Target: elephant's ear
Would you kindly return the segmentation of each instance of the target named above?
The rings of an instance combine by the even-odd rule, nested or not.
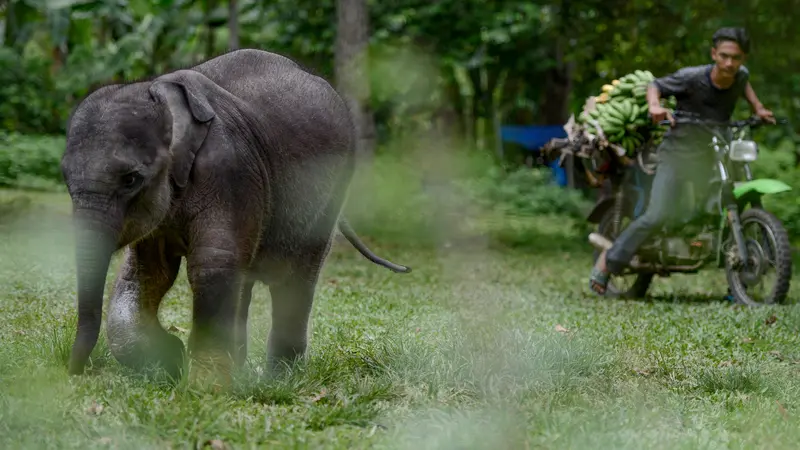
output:
[[[216,115],[207,97],[208,88],[207,83],[212,83],[203,74],[190,70],[180,70],[155,79],[149,89],[151,95],[163,108],[164,128],[167,132],[165,138],[169,143],[169,147],[172,158],[172,177],[176,185],[182,188],[186,185],[198,150],[202,145],[208,133],[210,122]]]

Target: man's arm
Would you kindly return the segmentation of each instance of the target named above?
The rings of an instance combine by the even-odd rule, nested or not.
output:
[[[747,100],[751,107],[752,112],[758,116],[763,120],[773,123],[776,122],[771,111],[766,109],[763,105],[759,100],[756,94],[749,81],[748,81],[745,87],[745,96]]]
[[[649,107],[652,108],[655,106],[660,106],[660,91],[656,83],[652,82],[648,84],[646,96],[647,102]]]
[[[673,96],[678,97],[682,97],[688,94],[691,79],[697,75],[697,68],[691,67],[686,67],[678,70],[672,73],[652,81],[648,86],[646,97],[650,114],[655,123],[667,119],[674,125],[675,121],[668,109],[660,105],[660,98]]]
[[[667,118],[674,126],[674,120],[668,109],[661,106],[660,101],[661,94],[657,82],[651,82],[648,86],[646,95],[649,112],[655,124]]]
[[[763,108],[763,107],[749,81],[748,81],[745,87],[745,96],[747,100],[751,107],[751,109],[754,113]]]
[[[673,96],[682,97],[688,93],[689,84],[691,83],[691,79],[697,76],[697,68],[693,67],[682,68],[672,73],[659,78],[654,79],[649,85],[654,86],[658,89],[660,96],[667,97]]]

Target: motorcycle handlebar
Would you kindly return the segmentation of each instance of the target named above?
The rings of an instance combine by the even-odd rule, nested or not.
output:
[[[749,118],[744,120],[732,121],[714,121],[690,117],[674,117],[675,123],[694,124],[713,126],[733,127],[740,128],[748,124],[752,128],[768,125],[785,125],[789,123],[788,118],[776,118],[776,123],[774,124],[764,121],[759,116],[752,116]],[[658,122],[659,125],[671,125],[670,120],[663,120]]]

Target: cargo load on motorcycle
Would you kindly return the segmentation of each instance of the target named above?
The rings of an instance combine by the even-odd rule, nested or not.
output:
[[[654,80],[654,76],[650,71],[638,69],[602,86],[600,93],[587,99],[581,112],[571,117],[565,126],[567,138],[551,140],[543,149],[548,156],[563,158],[570,154],[577,158],[576,164],[582,168],[590,186],[598,186],[614,164],[630,165],[638,163],[645,168],[652,163],[651,159],[668,128],[667,126],[654,124],[649,116],[646,95],[648,85]],[[661,104],[672,112],[676,104],[674,96],[661,100]]]

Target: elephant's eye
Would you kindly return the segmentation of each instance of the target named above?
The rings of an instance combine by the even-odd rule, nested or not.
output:
[[[141,176],[137,173],[133,172],[133,173],[124,174],[121,180],[122,185],[124,188],[131,189],[137,186],[142,180]]]

